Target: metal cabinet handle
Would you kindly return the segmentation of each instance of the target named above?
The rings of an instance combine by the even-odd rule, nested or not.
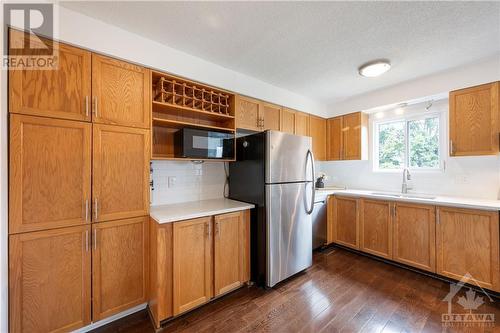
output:
[[[94,250],[97,250],[97,230],[98,229],[94,228],[94,235],[93,239],[94,243]]]
[[[220,226],[218,222],[215,222],[215,235],[219,237],[220,237]]]
[[[450,151],[450,155],[453,156],[454,154],[454,149],[453,140],[450,139],[450,148],[449,146]]]
[[[94,216],[96,222],[98,219],[98,200],[96,197],[94,200]]]
[[[437,225],[440,225],[440,215],[439,208],[436,208],[436,221]]]
[[[206,224],[207,230],[207,237],[210,238],[211,236],[211,227],[210,223],[208,223]]]
[[[89,250],[89,233],[87,229],[85,232],[85,247],[87,253]]]
[[[85,112],[87,118],[89,115],[89,96],[85,96]]]
[[[97,116],[98,118],[98,100],[97,96],[94,96],[93,99],[94,100],[93,107],[93,112],[96,118]]]
[[[89,218],[89,201],[87,198],[85,201],[85,222],[88,222]]]

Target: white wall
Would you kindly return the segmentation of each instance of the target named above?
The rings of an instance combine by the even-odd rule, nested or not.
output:
[[[223,198],[223,193],[225,178],[224,167],[222,162],[206,162],[202,164],[195,164],[191,162],[175,161],[153,161],[152,165],[153,173],[152,177],[154,184],[154,189],[151,193],[151,204],[156,205],[219,198]],[[171,187],[168,186],[169,177],[175,177],[175,185]]]
[[[441,125],[441,143],[440,147],[445,167],[442,171],[411,171],[413,187],[412,192],[490,199],[498,199],[500,187],[500,157],[496,156],[458,157],[450,158],[448,152],[448,99],[435,102],[430,112],[442,112]],[[386,172],[374,171],[373,150],[373,125],[375,114],[370,114],[369,127],[369,160],[363,161],[335,161],[319,162],[317,169],[326,173],[329,177],[325,184],[346,186],[353,189],[361,189],[395,191],[401,191],[402,177],[402,172]],[[406,115],[421,111],[427,103],[422,103],[405,108]],[[391,116],[391,111],[387,110],[385,114],[386,119]]]
[[[500,53],[499,55],[468,65],[412,80],[390,87],[355,96],[341,102],[335,103],[328,106],[329,114],[332,116],[358,111],[362,111],[390,104],[395,104],[412,100],[419,99],[423,97],[441,94],[447,94],[449,91],[462,88],[490,82],[500,80]]]

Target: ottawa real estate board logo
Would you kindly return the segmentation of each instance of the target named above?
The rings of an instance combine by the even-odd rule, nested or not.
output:
[[[443,300],[448,303],[448,309],[447,313],[442,313],[442,326],[449,328],[495,328],[495,314],[482,310],[483,305],[494,303],[493,299],[477,282],[468,272],[463,276],[461,280],[456,283],[451,283],[449,292]],[[466,284],[475,286],[475,288],[468,287]]]
[[[3,36],[4,43],[3,48],[2,69],[14,70],[18,69],[41,70],[50,70],[57,69],[58,65],[58,43],[53,41],[54,31],[54,6],[50,3],[3,3]]]

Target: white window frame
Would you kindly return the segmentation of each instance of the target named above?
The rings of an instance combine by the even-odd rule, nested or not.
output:
[[[372,143],[373,169],[374,172],[387,173],[400,173],[405,168],[407,168],[413,172],[432,173],[441,172],[445,172],[445,165],[446,143],[447,141],[445,137],[446,133],[445,112],[441,111],[437,111],[433,112],[421,112],[412,114],[396,116],[388,118],[378,119],[374,120],[372,124]],[[415,168],[409,166],[409,121],[420,120],[433,117],[437,117],[439,122],[439,144],[438,149],[439,166],[436,168]],[[384,169],[379,168],[379,149],[378,145],[379,141],[379,125],[403,121],[405,122],[405,155],[402,168]]]

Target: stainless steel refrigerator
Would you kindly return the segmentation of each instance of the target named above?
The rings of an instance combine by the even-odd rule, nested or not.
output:
[[[311,150],[312,142],[310,137],[293,135],[276,131],[267,131],[239,138],[236,143],[237,161],[229,164],[229,198],[252,203],[257,207],[252,211],[251,232],[251,262],[252,280],[261,285],[269,287],[311,266],[312,262],[312,232],[311,215],[314,205],[314,158]]]

